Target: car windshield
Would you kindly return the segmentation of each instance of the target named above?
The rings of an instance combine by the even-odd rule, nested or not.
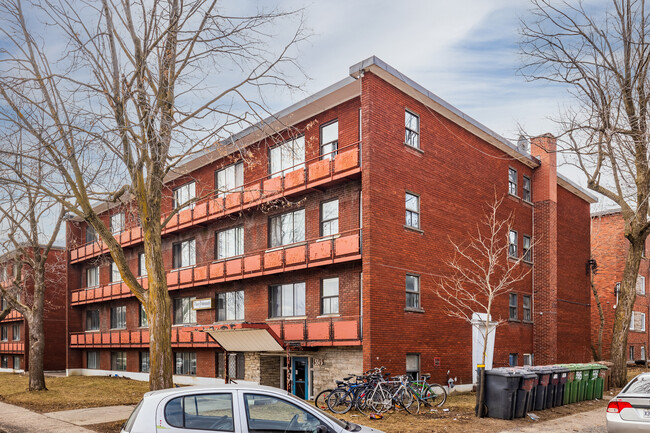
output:
[[[622,392],[622,394],[650,395],[650,376],[644,375],[642,376],[637,376],[626,386]]]
[[[143,403],[142,399],[135,408],[128,419],[124,425],[123,429],[126,433],[130,432],[141,408]]]

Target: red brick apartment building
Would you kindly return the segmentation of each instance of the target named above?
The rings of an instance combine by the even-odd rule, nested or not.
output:
[[[64,247],[53,247],[50,251],[46,265],[46,277],[47,285],[45,299],[44,314],[45,347],[44,370],[66,370],[67,339],[65,330],[67,289],[64,268],[67,253]],[[13,309],[4,320],[0,321],[0,372],[21,372],[29,370],[29,329],[23,315]],[[0,279],[3,286],[8,286],[17,272],[15,259],[17,251],[4,254],[0,259]],[[27,279],[27,283],[20,296],[23,301],[33,296],[33,280]],[[0,311],[4,311],[7,301],[0,295]]]
[[[170,176],[166,212],[177,202],[215,189],[230,190],[181,211],[164,230],[164,259],[169,269],[168,284],[174,305],[173,349],[176,361],[176,381],[184,383],[214,382],[226,376],[284,388],[289,382],[294,393],[304,398],[331,384],[335,378],[384,364],[393,374],[429,372],[435,381],[444,381],[447,370],[465,385],[472,380],[472,325],[446,316],[433,289],[451,251],[449,238],[459,241],[466,238],[497,193],[507,197],[504,207],[515,214],[516,232],[512,232],[513,255],[527,254],[533,234],[540,239],[529,262],[521,265],[535,270],[496,306],[495,316],[511,319],[496,334],[494,364],[584,361],[590,359],[590,290],[584,267],[590,255],[589,206],[595,199],[556,173],[555,154],[542,149],[555,147],[553,138],[541,137],[533,143],[532,155],[502,138],[374,56],[350,68],[350,76],[277,114],[280,123],[292,126],[279,135],[265,136],[259,128],[250,128],[233,137],[235,146],[221,146],[187,162],[182,175]],[[118,373],[145,380],[148,362],[146,321],[138,303],[112,269],[107,251],[81,220],[68,222],[69,269],[69,374]],[[140,269],[141,232],[127,208],[104,209],[103,216],[119,236],[134,270]],[[284,199],[294,205],[278,206]]]
[[[624,221],[619,208],[592,213],[592,224],[591,235],[592,255],[597,264],[597,271],[594,277],[594,284],[597,290],[604,314],[605,322],[603,336],[602,353],[603,359],[609,359],[614,319],[618,293],[623,274],[629,244],[624,235]],[[646,255],[648,250],[646,246],[646,253],[641,261],[638,274],[636,290],[636,299],[630,324],[630,329],[628,335],[628,356],[630,361],[646,359],[648,346],[650,342],[650,335],[647,330],[646,318],[650,312],[650,304],[647,293],[647,281],[650,271],[650,261]],[[596,302],[592,302],[592,346],[597,347],[600,318]]]

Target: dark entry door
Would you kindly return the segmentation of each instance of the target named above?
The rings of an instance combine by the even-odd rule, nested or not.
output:
[[[307,373],[308,365],[308,358],[302,357],[292,357],[292,393],[298,397],[303,399],[307,399],[309,394],[308,391],[308,377]]]

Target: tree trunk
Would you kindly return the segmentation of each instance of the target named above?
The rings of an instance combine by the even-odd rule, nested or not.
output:
[[[154,227],[150,227],[145,234],[145,260],[147,268],[148,282],[148,292],[146,308],[150,334],[150,391],[173,387],[173,357],[171,345],[172,310],[171,299],[168,292],[166,274],[162,257],[162,245],[160,233],[160,227],[156,232]]]
[[[636,282],[642,254],[644,242],[636,239],[630,239],[630,244],[622,279],[618,302],[616,310],[612,337],[611,350],[611,356],[613,364],[612,371],[612,385],[615,387],[623,387],[627,382],[627,340],[631,317],[636,296]]]
[[[47,390],[45,382],[44,371],[44,361],[45,343],[44,332],[43,315],[41,310],[41,314],[30,314],[27,321],[29,329],[29,384],[28,391],[43,391]]]
[[[592,345],[592,350],[593,356],[595,361],[602,361],[602,343],[604,328],[605,319],[604,314],[597,290],[594,283],[594,277],[592,272],[591,277],[591,286],[594,297],[597,307],[599,315],[599,325],[597,343],[595,349]]]

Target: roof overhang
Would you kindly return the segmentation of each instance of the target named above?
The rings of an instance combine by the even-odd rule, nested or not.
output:
[[[282,342],[267,324],[231,324],[204,330],[202,331],[208,333],[226,352],[284,352]]]
[[[586,201],[591,204],[598,202],[598,198],[594,195],[574,183],[566,177],[558,173],[557,176],[557,184],[570,192]]]

